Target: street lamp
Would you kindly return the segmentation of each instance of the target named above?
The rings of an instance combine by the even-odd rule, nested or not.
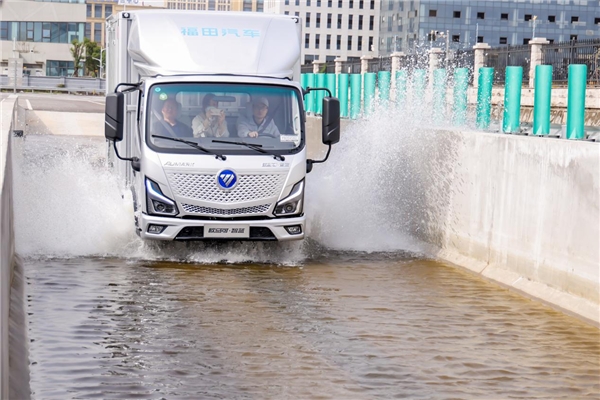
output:
[[[532,39],[535,38],[535,30],[537,17],[535,14],[532,18],[533,22],[532,24],[533,26]]]

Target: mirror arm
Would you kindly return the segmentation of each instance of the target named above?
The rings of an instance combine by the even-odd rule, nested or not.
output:
[[[116,155],[118,159],[126,161],[131,161],[132,168],[136,171],[139,172],[141,169],[141,164],[139,158],[136,157],[128,158],[121,157],[118,152],[116,145],[116,141],[113,140],[113,147]]]
[[[322,90],[327,91],[327,92],[329,95],[329,97],[333,97],[333,96],[331,92],[328,88],[313,88],[307,87],[306,89],[302,89],[303,97],[312,91],[317,91]]]
[[[308,159],[306,160],[307,166],[307,173],[310,173],[312,170],[314,164],[323,163],[327,161],[331,151],[331,144],[328,144],[328,150],[324,159],[320,160],[316,160]]]

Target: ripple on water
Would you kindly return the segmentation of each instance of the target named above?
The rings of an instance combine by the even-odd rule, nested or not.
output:
[[[599,398],[600,389],[600,333],[594,328],[443,264],[404,254],[331,253],[305,262],[301,268],[249,263],[237,265],[121,261],[112,259],[30,260],[26,263],[32,388],[36,399],[97,398],[300,398],[363,399],[400,397],[413,398]]]

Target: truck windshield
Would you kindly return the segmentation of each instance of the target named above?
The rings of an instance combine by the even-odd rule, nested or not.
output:
[[[198,152],[196,149],[180,141],[164,139],[164,137],[178,138],[193,142],[212,152],[232,154],[260,154],[248,146],[244,146],[234,143],[241,141],[258,147],[270,153],[280,154],[293,153],[299,150],[304,143],[301,126],[301,117],[298,91],[292,87],[246,84],[166,83],[153,85],[150,89],[147,117],[147,142],[154,150],[182,153]]]

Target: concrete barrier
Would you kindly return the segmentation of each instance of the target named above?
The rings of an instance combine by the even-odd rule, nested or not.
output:
[[[24,284],[20,264],[16,256],[14,243],[12,171],[12,134],[19,121],[18,115],[17,96],[11,96],[0,101],[0,228],[0,359],[0,399],[30,399],[26,330],[24,306]]]
[[[600,145],[596,143],[479,132],[440,130],[434,132],[423,129],[424,136],[435,136],[435,140],[429,140],[421,157],[428,161],[415,163],[408,195],[420,201],[406,200],[412,204],[423,204],[409,212],[408,234],[427,244],[432,255],[466,268],[478,274],[600,326],[600,212]],[[320,143],[320,119],[309,118],[307,124],[309,157],[319,157],[325,148]],[[383,200],[392,205],[395,200]]]

